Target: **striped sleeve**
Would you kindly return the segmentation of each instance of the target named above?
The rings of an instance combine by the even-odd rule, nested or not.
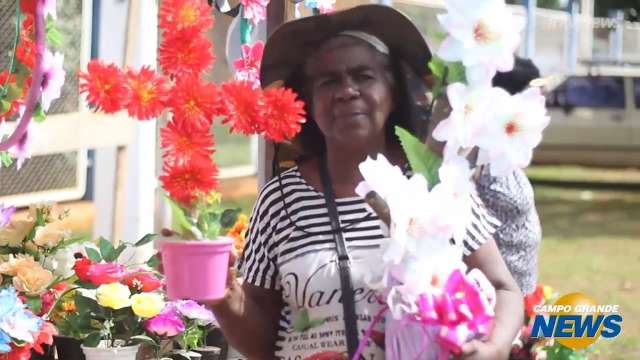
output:
[[[244,281],[256,286],[268,289],[276,290],[280,290],[279,271],[272,249],[271,243],[275,241],[274,236],[274,231],[279,220],[277,215],[272,206],[279,198],[279,188],[271,181],[261,190],[251,215],[249,225],[247,232],[246,245],[241,258],[238,263],[238,270],[244,276]]]
[[[494,234],[501,224],[500,221],[491,215],[475,190],[471,194],[471,201],[472,215],[469,223],[466,228],[466,234],[463,240],[463,250],[465,256],[469,255],[489,240],[492,239]]]

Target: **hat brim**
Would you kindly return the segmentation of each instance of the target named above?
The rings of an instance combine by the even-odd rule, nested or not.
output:
[[[429,74],[428,63],[431,58],[431,53],[425,39],[409,18],[400,12],[388,6],[369,4],[329,14],[312,16],[288,22],[279,26],[269,38],[266,44],[261,66],[260,77],[262,86],[267,87],[277,81],[287,82],[294,71],[300,67],[317,49],[320,44],[343,31],[348,30],[354,30],[366,32],[379,38],[389,47],[392,56],[399,57],[405,62],[421,77]]]

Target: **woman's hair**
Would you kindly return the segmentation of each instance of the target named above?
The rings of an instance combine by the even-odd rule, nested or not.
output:
[[[387,120],[386,129],[387,143],[397,143],[398,141],[395,135],[395,125],[404,128],[420,138],[423,138],[427,131],[429,118],[428,111],[428,106],[425,95],[427,88],[425,81],[417,76],[413,70],[397,56],[392,52],[388,55],[390,69],[393,79],[394,107]],[[306,77],[304,73],[304,66],[299,66],[284,85],[296,91],[305,104],[305,109],[307,116],[307,120],[295,140],[301,149],[301,157],[315,157],[323,154],[325,149],[324,137],[312,116],[310,87],[306,85]],[[383,54],[379,56],[388,56]]]

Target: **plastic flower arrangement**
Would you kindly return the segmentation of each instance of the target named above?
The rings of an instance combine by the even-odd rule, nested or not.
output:
[[[60,47],[61,37],[55,27],[56,11],[56,1],[18,0],[16,4],[16,23],[14,45],[9,54],[10,58],[7,66],[0,70],[0,126],[5,120],[18,119],[18,125],[11,134],[0,133],[0,167],[7,167],[17,160],[18,170],[26,158],[30,157],[29,146],[29,125],[32,119],[38,122],[44,121],[52,101],[59,97],[65,78],[65,71],[63,67],[64,56],[60,53],[51,50],[45,46]]]
[[[361,342],[357,357],[366,344],[375,323],[386,314],[385,331],[386,353],[387,359],[444,358],[460,352],[462,344],[473,338],[487,336],[494,316],[495,291],[484,275],[476,268],[468,272],[464,261],[462,240],[471,216],[472,176],[477,169],[472,169],[466,158],[474,147],[479,149],[477,165],[487,166],[493,176],[502,176],[529,165],[533,148],[540,142],[543,130],[549,121],[544,104],[544,98],[536,87],[512,96],[503,90],[491,87],[491,80],[497,71],[508,71],[512,69],[522,23],[509,12],[503,0],[479,0],[471,9],[463,0],[448,0],[444,2],[448,12],[437,17],[448,34],[429,66],[436,79],[435,96],[446,94],[452,108],[451,114],[434,129],[433,138],[446,142],[443,158],[430,151],[416,138],[400,127],[396,131],[414,173],[411,178],[406,178],[399,167],[392,166],[382,155],[359,164],[364,180],[356,190],[378,212],[389,227],[390,242],[383,251],[382,264],[378,261],[369,268],[369,273],[362,275],[367,283],[382,294],[385,305]]]
[[[214,120],[228,125],[231,132],[247,135],[260,134],[279,142],[290,139],[300,131],[304,116],[303,104],[291,90],[283,88],[261,89],[257,81],[263,44],[244,45],[242,58],[235,61],[236,79],[219,84],[205,80],[202,75],[212,67],[215,58],[212,53],[213,45],[204,35],[214,24],[210,8],[205,0],[173,0],[161,2],[159,10],[159,26],[162,36],[158,51],[160,71],[154,71],[149,67],[121,70],[115,65],[94,61],[88,64],[87,72],[81,72],[80,92],[87,95],[87,100],[95,110],[110,113],[126,109],[129,115],[142,121],[165,114],[169,120],[160,131],[160,140],[163,153],[163,174],[160,181],[172,207],[174,223],[173,230],[185,239],[214,239],[226,233],[236,222],[239,211],[221,209],[220,196],[216,192],[218,169],[213,161],[214,139],[211,130]],[[244,38],[250,37],[251,24],[263,19],[267,1],[242,1],[243,10]]]
[[[57,334],[55,327],[50,323],[35,315],[26,306],[18,295],[18,292],[12,287],[0,287],[0,359],[22,360],[26,360],[30,359],[32,350],[40,354],[44,353],[42,346],[46,344],[50,346],[53,342],[53,335]]]
[[[136,338],[145,341],[153,346],[156,358],[175,357],[177,354],[189,360],[192,350],[203,346],[206,335],[212,326],[216,325],[216,321],[213,313],[204,306],[192,300],[176,300],[178,301],[167,302],[159,314],[144,321],[144,327],[147,332],[147,336],[141,336]],[[168,340],[171,346],[162,346]]]
[[[100,238],[98,242],[98,249],[91,247],[86,248],[87,257],[78,254],[73,267],[77,281],[66,289],[56,300],[52,313],[52,317],[62,332],[82,340],[84,345],[90,347],[104,346],[111,347],[132,345],[136,342],[134,337],[144,334],[143,321],[160,313],[164,306],[164,296],[161,292],[163,282],[156,272],[147,268],[127,267],[116,262],[124,250],[131,245],[123,243],[116,247],[108,240]],[[153,235],[147,235],[132,246],[137,247],[144,245],[153,240]],[[154,265],[155,258],[151,258],[147,265]]]
[[[42,315],[48,312],[55,301],[55,296],[64,287],[64,283],[72,281],[74,258],[73,254],[82,249],[81,242],[85,239],[84,235],[73,237],[67,229],[64,220],[69,214],[56,205],[39,205],[31,206],[28,214],[24,219],[14,216],[15,208],[0,206],[0,254],[0,285],[13,285],[34,313]]]

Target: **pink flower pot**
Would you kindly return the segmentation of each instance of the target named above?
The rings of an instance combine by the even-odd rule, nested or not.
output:
[[[228,237],[221,237],[216,240],[194,241],[171,240],[167,239],[158,241],[162,257],[162,262],[166,283],[167,295],[170,300],[187,299],[198,301],[219,299],[224,296],[229,265],[229,257],[234,240]]]

